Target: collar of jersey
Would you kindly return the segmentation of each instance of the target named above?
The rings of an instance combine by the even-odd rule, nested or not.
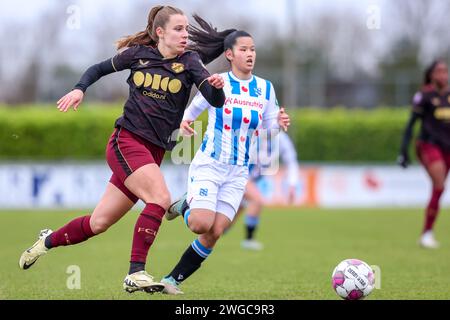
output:
[[[253,74],[252,77],[250,79],[246,80],[240,79],[236,76],[234,75],[232,71],[229,71],[228,74],[232,79],[238,82],[250,83],[252,80],[253,82],[253,80],[255,76]]]
[[[153,47],[152,48],[155,52],[161,59],[161,60],[166,61],[175,60],[180,58],[186,51],[182,53],[182,54],[172,58],[166,58],[162,55],[157,46]]]

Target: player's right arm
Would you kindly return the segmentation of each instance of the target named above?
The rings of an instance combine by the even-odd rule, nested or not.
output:
[[[199,91],[194,98],[188,107],[185,111],[182,121],[180,125],[181,133],[185,136],[191,136],[197,134],[191,126],[192,124],[198,117],[203,111],[210,107],[212,107],[204,97],[200,91]]]
[[[414,97],[413,102],[413,106],[412,110],[411,115],[405,128],[400,150],[400,153],[397,160],[398,164],[404,168],[408,167],[410,163],[410,159],[408,150],[413,133],[413,129],[416,122],[423,114],[423,92],[418,92]]]
[[[132,61],[136,52],[140,47],[136,46],[134,47],[125,49],[113,57],[90,67],[85,71],[80,80],[75,86],[74,89],[65,95],[57,102],[58,108],[61,112],[67,112],[72,106],[76,112],[83,99],[85,91],[94,83],[100,79],[100,78],[109,74],[131,68]]]

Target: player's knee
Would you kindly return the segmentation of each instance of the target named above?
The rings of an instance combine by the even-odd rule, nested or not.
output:
[[[213,232],[210,232],[210,236],[211,238],[214,242],[214,243],[219,240],[219,239],[223,234],[223,230],[218,228],[216,228],[211,231]]]
[[[445,186],[445,179],[434,179],[432,184],[433,184],[433,189],[438,190],[444,190]]]
[[[196,234],[204,234],[210,231],[212,226],[211,224],[206,221],[201,221],[194,219],[190,219],[189,222],[189,226],[190,230]]]
[[[169,192],[161,192],[161,193],[158,198],[158,205],[160,205],[163,209],[167,210],[170,207],[171,203],[171,197]]]
[[[103,233],[107,231],[111,225],[111,223],[106,219],[99,218],[95,219],[92,219],[91,217],[90,223],[91,231],[95,234],[97,235]]]
[[[264,204],[263,199],[263,198],[259,196],[256,196],[249,200],[249,205],[255,209],[262,209]]]
[[[157,192],[159,193],[151,197],[157,200],[146,202],[149,203],[154,202],[165,210],[167,210],[170,206],[171,202],[170,193],[165,191],[160,191],[162,192]]]
[[[263,206],[264,205],[263,200],[262,198],[258,198],[256,202],[255,201],[255,205],[258,210],[262,210]]]

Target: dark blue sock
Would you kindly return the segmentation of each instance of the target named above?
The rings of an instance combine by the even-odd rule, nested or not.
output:
[[[246,216],[245,221],[246,228],[246,232],[247,240],[252,240],[254,236],[254,232],[255,232],[259,224],[259,217],[250,216]]]
[[[173,277],[177,282],[181,283],[189,277],[196,271],[199,269],[202,263],[211,253],[213,249],[208,249],[203,246],[197,239],[189,246],[174,269],[172,271],[167,277]]]

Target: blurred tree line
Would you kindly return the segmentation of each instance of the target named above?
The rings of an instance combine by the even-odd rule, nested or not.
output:
[[[404,106],[408,105],[414,92],[420,87],[425,66],[436,58],[441,57],[449,61],[450,41],[446,34],[450,27],[450,20],[446,17],[450,9],[450,0],[405,0],[385,1],[378,7],[350,10],[346,7],[316,11],[312,14],[305,13],[304,1],[284,0],[273,6],[286,6],[283,21],[263,17],[256,19],[254,14],[250,20],[245,10],[236,10],[236,1],[228,1],[212,6],[205,6],[205,0],[192,0],[187,2],[175,1],[170,3],[183,8],[188,15],[196,11],[220,29],[233,27],[246,30],[254,35],[257,46],[257,67],[255,73],[272,81],[275,85],[280,103],[289,106],[330,107],[340,105],[348,107]],[[1,22],[0,35],[2,46],[0,53],[0,102],[13,105],[38,102],[53,102],[73,87],[86,67],[110,57],[115,53],[114,43],[119,37],[145,29],[148,10],[155,4],[145,1],[135,1],[125,10],[114,10],[106,4],[100,15],[91,15],[84,6],[74,6],[71,0],[63,0],[55,2],[30,20],[9,20]],[[88,93],[88,99],[109,102],[125,99],[128,91],[125,81],[126,74],[110,75],[108,81],[101,81],[93,86]],[[223,58],[208,66],[213,71],[224,71],[228,65]],[[370,19],[374,19],[380,24],[370,28]]]

